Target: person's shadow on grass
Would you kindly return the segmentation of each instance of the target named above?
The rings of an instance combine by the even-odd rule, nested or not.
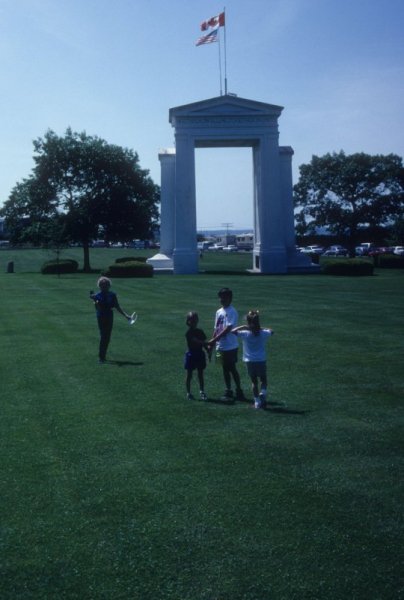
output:
[[[115,365],[119,367],[132,366],[142,366],[145,364],[142,362],[138,362],[119,360],[106,360],[107,363]]]
[[[273,413],[285,414],[300,415],[306,415],[308,411],[292,409],[282,404],[274,402],[268,402],[266,407],[263,409],[258,409]],[[211,403],[218,404],[226,407],[233,406],[241,402],[249,404],[251,408],[254,408],[253,402],[247,399],[241,400],[230,399],[228,400],[223,400],[219,398],[211,398],[210,396],[206,402]]]
[[[225,406],[234,406],[236,403],[234,399],[223,400],[220,398],[215,398],[209,397],[208,399],[203,402],[210,403],[212,403]]]
[[[305,415],[310,411],[292,409],[287,407],[286,405],[275,402],[268,401],[266,406],[264,410],[273,413],[286,414]]]
[[[262,410],[274,413],[286,414],[305,415],[308,411],[293,409],[289,408],[283,403],[279,403],[271,400],[267,400],[266,406],[262,409],[257,410]],[[244,400],[237,400],[237,402],[244,402],[250,405],[251,408],[254,408],[254,402],[248,398],[244,398]]]

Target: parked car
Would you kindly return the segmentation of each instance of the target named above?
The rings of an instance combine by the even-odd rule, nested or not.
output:
[[[324,250],[325,249],[321,246],[317,245],[309,245],[311,246],[307,246],[301,249],[301,252],[308,254],[316,254],[320,255],[323,254]]]
[[[340,245],[333,245],[326,249],[324,253],[323,252],[323,256],[335,256],[333,257],[340,256],[348,256],[349,254],[348,250],[344,247]]]
[[[376,247],[374,243],[370,242],[366,242],[364,243],[360,243],[355,249],[355,253],[360,256],[367,255],[369,255],[371,251],[375,249]]]
[[[207,241],[202,241],[197,243],[197,247],[198,251],[203,251],[208,250],[212,243]]]
[[[404,246],[393,246],[392,249],[393,254],[397,255],[402,256],[404,255]]]
[[[237,246],[235,245],[227,245],[229,246],[224,246],[223,249],[224,252],[237,252],[238,250]]]
[[[376,247],[369,251],[369,256],[376,256],[382,254],[391,254],[393,253],[391,248],[389,247],[384,246],[382,247]]]
[[[97,239],[92,241],[91,246],[95,248],[100,247],[104,248],[109,246],[108,242],[105,241],[101,239]]]
[[[213,244],[213,245],[208,247],[208,250],[211,251],[222,251],[223,249],[223,245]]]
[[[127,242],[126,247],[130,248],[139,249],[144,249],[145,247],[145,242],[142,240],[136,239],[129,242]]]

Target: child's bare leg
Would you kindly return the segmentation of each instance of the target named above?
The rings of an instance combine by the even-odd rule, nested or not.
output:
[[[198,376],[200,392],[200,399],[205,401],[209,399],[208,398],[204,390],[204,369],[202,368],[198,368]]]
[[[223,374],[225,385],[227,390],[230,390],[231,388],[231,377],[229,368],[227,366],[223,366]]]
[[[258,388],[258,379],[256,376],[252,376],[251,378],[252,388],[253,397],[256,398],[258,398],[259,391]]]
[[[260,397],[261,403],[262,408],[266,408],[267,404],[267,379],[266,374],[260,377],[261,389],[259,397]]]
[[[186,384],[186,388],[187,394],[190,394],[191,392],[192,371],[193,370],[187,370]]]
[[[238,372],[235,364],[233,364],[231,369],[231,373],[233,377],[234,382],[237,390],[240,390],[241,386],[240,376]]]
[[[204,373],[203,369],[199,368],[198,369],[198,378],[200,391],[204,392]]]

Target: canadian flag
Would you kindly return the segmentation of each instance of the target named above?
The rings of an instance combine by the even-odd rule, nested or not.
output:
[[[221,26],[225,26],[225,12],[223,12],[201,23],[200,27],[201,31],[205,31],[209,29],[211,27]]]

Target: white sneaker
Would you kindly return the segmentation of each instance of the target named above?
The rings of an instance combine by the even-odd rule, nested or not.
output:
[[[203,391],[201,389],[200,394],[200,399],[203,401],[207,401],[208,399],[208,398],[207,394]]]
[[[260,409],[262,407],[261,402],[261,400],[259,399],[255,399],[254,402],[254,408],[256,409]]]
[[[193,395],[191,393],[187,393],[187,399],[189,400],[193,400],[195,399]]]

